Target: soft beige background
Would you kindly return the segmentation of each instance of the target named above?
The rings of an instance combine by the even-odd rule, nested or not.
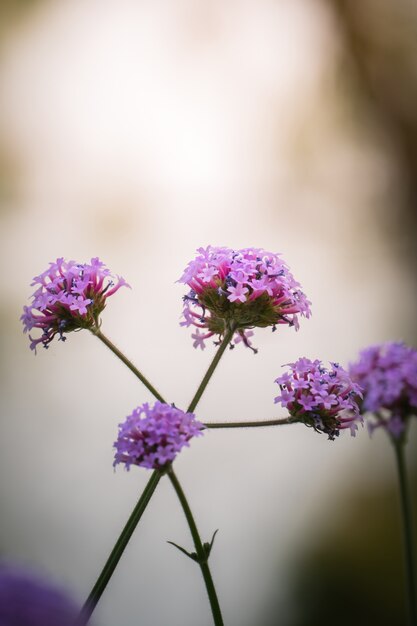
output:
[[[119,422],[139,404],[152,398],[127,370],[88,332],[76,334],[33,357],[18,318],[31,292],[30,280],[59,255],[83,261],[97,255],[133,286],[111,298],[103,315],[103,329],[171,401],[186,407],[215,350],[194,351],[189,330],[178,327],[184,288],[175,282],[199,245],[256,246],[281,252],[314,305],[311,321],[302,320],[299,334],[288,328],[255,331],[256,356],[241,347],[225,355],[196,413],[202,421],[279,416],[274,381],[284,363],[302,356],[349,363],[365,345],[389,339],[415,340],[415,278],[401,228],[402,179],[395,146],[365,108],[358,105],[343,84],[345,53],[334,13],[325,2],[292,1],[222,2],[103,0],[64,0],[35,3],[26,14],[14,16],[3,30],[0,63],[2,325],[1,468],[2,516],[1,553],[41,567],[70,588],[80,602],[85,598],[148,476],[144,469],[112,472],[112,446]],[[205,540],[219,527],[211,563],[227,625],[261,625],[261,608],[271,593],[282,600],[281,621],[285,624],[288,564],[324,521],[339,515],[331,500],[339,491],[392,479],[393,467],[388,445],[381,435],[370,441],[364,429],[354,441],[346,433],[333,443],[301,426],[273,430],[210,432],[181,455],[176,465]],[[162,481],[96,613],[98,625],[203,626],[212,623],[198,569],[164,541],[192,546],[183,516],[167,481]]]

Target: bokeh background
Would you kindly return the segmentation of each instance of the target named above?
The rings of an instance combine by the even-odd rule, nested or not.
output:
[[[265,418],[283,415],[273,401],[281,365],[302,356],[349,363],[366,344],[399,339],[416,346],[417,56],[417,6],[414,0],[171,0],[1,0],[0,7],[0,170],[2,292],[1,307],[1,555],[40,568],[68,588],[80,603],[84,600],[148,477],[146,470],[112,471],[113,445],[119,421],[151,396],[110,352],[86,331],[33,356],[18,318],[31,293],[30,280],[59,256],[85,261],[96,255],[133,286],[111,299],[103,316],[103,331],[137,364],[169,400],[185,408],[212,357],[215,347],[194,351],[189,330],[178,327],[184,289],[175,282],[199,245],[255,246],[281,252],[313,303],[313,317],[296,333],[291,329],[255,331],[256,356],[240,346],[225,355],[197,410],[202,421]],[[394,456],[383,432],[369,439],[365,428],[353,440],[345,433],[334,443],[300,425],[272,430],[210,431],[175,462],[204,538],[219,528],[211,563],[227,625],[249,626],[388,625],[404,623],[403,574]],[[188,529],[168,481],[162,481],[97,610],[97,626],[207,626],[212,621],[199,570],[165,540],[191,547]],[[408,451],[413,494],[416,490],[416,428],[413,424]]]

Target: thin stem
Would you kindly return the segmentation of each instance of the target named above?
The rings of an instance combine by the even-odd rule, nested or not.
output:
[[[236,428],[255,427],[259,427],[276,426],[297,423],[298,420],[291,417],[286,418],[258,421],[227,422],[216,422],[204,423],[204,426],[209,429],[219,429]]]
[[[78,618],[77,625],[82,626],[87,624],[115,569],[127,544],[151,498],[161,477],[159,472],[155,471],[152,475],[112,551]],[[164,399],[154,387],[134,365],[101,331],[98,326],[91,331],[96,336],[120,359],[160,402],[166,403]],[[194,410],[234,332],[234,329],[230,329],[219,348],[190,405],[188,412]],[[210,587],[209,597],[218,604],[211,576],[207,565],[201,564],[208,591]],[[217,610],[216,626],[223,624],[219,607]]]
[[[224,352],[231,340],[235,331],[235,327],[231,327],[226,333],[207,371],[194,396],[186,412],[193,412],[197,405],[220,360]]]
[[[214,623],[217,626],[222,626],[224,624],[214,584],[208,564],[208,556],[203,546],[195,521],[182,488],[171,466],[167,473],[176,492],[181,504],[191,532],[199,563],[205,583],[211,607]]]
[[[155,398],[161,402],[166,403],[162,396],[159,393],[153,386],[145,377],[124,354],[103,334],[99,328],[92,330],[91,332],[96,336],[119,358],[148,389],[152,394]]]
[[[405,440],[393,440],[396,457],[400,490],[400,497],[403,527],[403,532],[404,552],[406,572],[409,622],[410,626],[417,626],[416,591],[416,576],[414,559],[415,555],[413,537],[411,500],[410,497],[406,473],[404,449],[405,445]]]
[[[125,526],[110,555],[98,579],[86,601],[77,622],[77,626],[85,626],[88,622],[116,567],[143,513],[152,496],[161,477],[159,471],[154,471]],[[96,336],[116,355],[149,390],[158,401],[166,403],[164,399],[154,387],[124,354],[101,332],[100,328],[96,327],[92,332]],[[187,411],[190,412],[194,410],[200,399],[222,355],[235,332],[233,327],[226,334]],[[200,564],[206,585],[216,626],[224,626],[213,582],[207,562]],[[199,558],[203,558],[204,550],[194,521],[186,499],[176,478],[172,473],[170,477],[179,496],[191,528]]]
[[[77,626],[85,626],[88,622],[106,587],[127,545],[155,490],[161,477],[161,472],[154,471],[117,541],[103,569],[98,578],[83,607],[77,622]]]

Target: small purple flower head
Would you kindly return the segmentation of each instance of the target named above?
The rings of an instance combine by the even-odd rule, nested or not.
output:
[[[370,431],[379,426],[384,427],[395,440],[405,436],[408,420],[412,415],[417,416],[417,350],[400,342],[389,342],[383,344],[372,346],[361,351],[357,362],[350,365],[350,375],[363,389],[363,395],[362,410],[373,415],[376,421],[370,422]]]
[[[278,325],[284,324],[299,329],[298,315],[308,318],[310,314],[310,304],[285,263],[279,255],[255,248],[235,250],[229,248],[208,246],[197,250],[198,254],[194,260],[190,262],[178,282],[187,284],[191,291],[183,298],[184,302],[182,326],[193,326],[205,331],[194,335],[194,346],[204,349],[206,339],[215,335],[222,337],[227,329],[235,327],[236,333],[235,338],[239,337],[243,344],[251,348],[248,329],[271,326],[274,331]]]
[[[23,323],[25,333],[35,328],[41,329],[42,334],[39,338],[33,338],[29,335],[31,342],[30,348],[36,352],[36,346],[41,343],[46,349],[57,334],[60,340],[65,341],[64,334],[84,328],[91,329],[99,327],[99,316],[105,307],[107,298],[112,295],[122,286],[129,286],[122,277],[113,277],[104,264],[97,258],[92,258],[90,263],[81,264],[59,258],[44,272],[33,279],[32,285],[37,287],[32,297],[32,302],[30,306],[25,306],[21,319]]]
[[[0,626],[73,626],[79,612],[75,604],[69,599],[65,593],[40,578],[17,567],[8,565],[0,565]]]
[[[349,428],[353,437],[357,428],[357,422],[363,422],[359,412],[358,401],[362,396],[360,386],[353,382],[346,371],[338,363],[331,363],[331,369],[325,368],[319,360],[312,361],[306,358],[300,358],[294,363],[289,363],[290,371],[277,378],[275,382],[280,386],[281,394],[275,398],[275,402],[281,403],[288,411],[295,421],[300,421],[320,432],[326,433],[329,439],[333,440],[338,436],[341,429]]]
[[[163,470],[172,462],[184,446],[189,446],[189,441],[192,437],[201,435],[204,425],[197,421],[193,413],[186,413],[170,405],[156,401],[153,407],[146,403],[134,410],[132,414],[127,417],[125,422],[119,425],[119,433],[118,438],[114,445],[116,449],[114,466],[123,462],[129,471],[131,465],[136,465],[151,469]]]

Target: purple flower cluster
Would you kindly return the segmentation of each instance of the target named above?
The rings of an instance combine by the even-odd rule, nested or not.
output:
[[[123,462],[128,470],[132,464],[151,469],[164,469],[172,462],[184,446],[189,446],[189,441],[192,437],[201,435],[204,427],[195,417],[193,413],[186,413],[170,405],[156,401],[153,407],[146,403],[134,410],[132,414],[127,417],[125,422],[119,425],[119,433],[118,438],[114,445],[116,449],[114,465]]]
[[[325,368],[319,360],[312,361],[306,358],[300,358],[294,363],[288,364],[290,371],[277,378],[275,382],[279,384],[282,393],[275,398],[275,402],[281,403],[288,411],[295,421],[300,421],[320,432],[326,433],[331,440],[338,436],[341,429],[349,428],[353,437],[357,428],[357,422],[362,420],[359,412],[358,401],[362,396],[360,386],[352,381],[346,371],[336,363],[331,363],[331,369]]]
[[[308,318],[310,314],[310,304],[285,263],[278,254],[255,248],[235,250],[229,248],[208,246],[197,250],[198,254],[194,260],[190,262],[178,282],[186,284],[192,289],[184,298],[184,305],[182,326],[193,326],[197,328],[193,336],[194,346],[204,349],[206,339],[215,335],[223,336],[226,330],[232,327],[237,331],[235,342],[241,341],[250,348],[249,336],[246,329],[272,326],[274,331],[277,325],[285,324],[299,329],[298,314]]]
[[[350,366],[350,376],[364,389],[363,410],[372,413],[377,421],[370,425],[371,430],[378,426],[383,426],[396,438],[400,437],[405,431],[408,418],[412,415],[417,415],[417,350],[399,342],[390,342],[369,347],[360,352],[359,360]]]
[[[8,565],[1,565],[0,570],[0,626],[73,626],[78,614],[78,609],[65,593],[30,573]]]
[[[99,316],[106,305],[106,299],[113,294],[122,286],[128,286],[124,279],[120,277],[113,277],[103,263],[97,258],[92,258],[90,264],[81,264],[59,258],[45,271],[33,279],[32,285],[37,287],[32,297],[32,302],[30,306],[25,306],[21,317],[24,327],[24,333],[36,328],[42,330],[42,335],[34,339],[29,335],[31,342],[30,348],[36,352],[36,346],[41,343],[46,349],[57,333],[62,341],[66,339],[63,334],[79,329],[86,328],[91,329],[99,326]]]

